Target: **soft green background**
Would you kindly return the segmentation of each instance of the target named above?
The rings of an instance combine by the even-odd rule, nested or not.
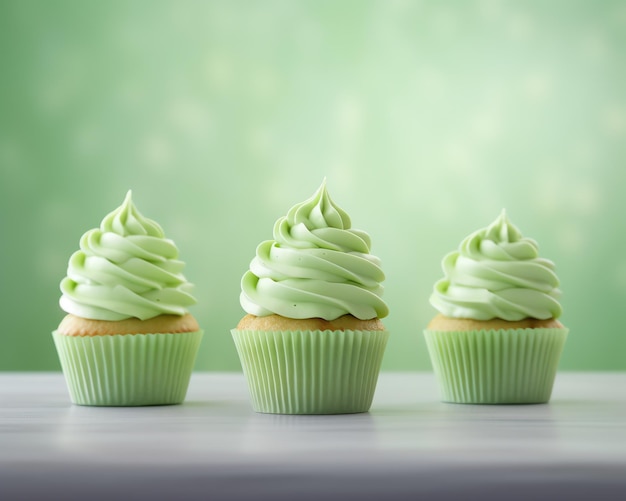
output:
[[[563,289],[564,322],[571,330],[560,368],[567,370],[626,370],[626,335],[623,330],[626,295],[626,2],[598,1],[435,2],[427,1],[108,1],[0,0],[0,252],[1,316],[0,370],[58,370],[59,366],[50,333],[61,319],[58,284],[81,235],[121,203],[129,187],[142,214],[158,221],[180,249],[188,278],[196,284],[197,305],[192,310],[206,331],[197,365],[197,370],[241,370],[229,332],[243,313],[238,303],[239,281],[260,241],[271,237],[272,224],[294,204],[310,196],[326,176],[331,197],[351,215],[354,226],[369,232],[387,275],[385,297],[392,311],[385,323],[392,334],[384,360],[383,370],[426,370],[430,368],[421,331],[434,312],[427,301],[433,284],[441,276],[440,259],[469,233],[492,222],[504,207],[521,232],[539,241],[541,255],[556,262]]]

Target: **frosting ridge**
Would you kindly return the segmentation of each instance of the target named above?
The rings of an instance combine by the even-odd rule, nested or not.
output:
[[[114,321],[135,317],[144,320],[163,314],[185,315],[188,307],[196,302],[191,293],[192,286],[183,275],[184,262],[178,260],[178,250],[173,241],[166,238],[159,224],[143,216],[133,204],[131,191],[129,190],[122,205],[104,217],[99,227],[88,231],[80,238],[80,250],[73,253],[69,260],[67,274],[60,284],[61,292],[60,305],[63,310],[83,318]]]
[[[435,284],[430,302],[439,312],[448,317],[487,320],[495,318],[511,321],[533,318],[540,319],[558,318],[561,314],[559,282],[552,261],[539,257],[537,243],[532,239],[523,237],[521,233],[509,220],[504,210],[489,227],[474,232],[463,240],[458,250],[450,253],[443,258],[442,265],[445,277]]]
[[[334,203],[327,192],[325,180],[311,198],[292,207],[285,216],[278,219],[273,227],[273,240],[264,241],[257,247],[255,255],[241,281],[240,303],[245,311],[256,316],[275,314],[294,319],[315,318],[333,320],[343,315],[350,314],[362,320],[385,317],[388,313],[388,307],[382,299],[384,274],[380,266],[380,260],[370,253],[371,239],[366,232],[351,228],[351,220],[347,213]]]

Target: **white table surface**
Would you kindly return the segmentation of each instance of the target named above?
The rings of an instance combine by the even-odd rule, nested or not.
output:
[[[332,416],[290,416],[253,413],[242,374],[194,373],[184,405],[134,408],[107,408],[72,406],[61,373],[0,373],[0,500],[30,499],[205,499],[214,500],[403,499],[496,499],[533,501],[543,499],[626,499],[626,373],[559,373],[549,405],[494,406],[441,404],[433,375],[426,373],[382,373],[370,413]]]

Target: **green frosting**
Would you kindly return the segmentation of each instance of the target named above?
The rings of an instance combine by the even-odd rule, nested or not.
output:
[[[558,299],[560,295],[559,281],[554,271],[554,265],[551,261],[538,257],[538,246],[534,240],[523,237],[519,231],[508,219],[503,211],[493,224],[470,235],[461,244],[460,249],[445,256],[442,263],[445,277],[436,283],[430,299],[431,304],[444,315],[448,317],[484,320],[495,318],[511,321],[527,318],[546,319],[559,317],[562,312]]]
[[[286,216],[277,220],[273,233],[274,240],[263,241],[257,248],[249,270],[242,278],[240,301],[244,311],[257,316],[276,314],[293,319],[316,318],[332,320],[348,313],[360,319],[382,318],[388,314],[388,307],[382,299],[384,275],[378,258],[370,254],[371,239],[367,233],[352,228],[349,216],[331,200],[324,181],[321,186],[311,198],[291,208]]]
[[[178,259],[178,249],[172,241],[165,238],[162,228],[155,222],[142,216],[132,202],[130,190],[122,205],[104,218],[99,228],[90,230],[83,235],[80,241],[80,249],[70,257],[66,278],[61,281],[62,296],[60,300],[61,309],[83,318],[115,321],[134,317],[144,320],[163,314],[183,315],[188,312],[186,308],[196,302],[190,292],[192,287],[181,273],[184,263]]]

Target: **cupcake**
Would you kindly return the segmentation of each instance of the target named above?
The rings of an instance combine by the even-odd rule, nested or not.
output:
[[[370,254],[371,240],[367,233],[351,228],[350,216],[330,199],[325,181],[311,198],[293,207],[275,223],[272,240],[262,242],[241,281],[240,304],[247,313],[231,332],[249,388],[253,409],[258,412],[288,414],[334,414],[367,412],[371,406],[383,355],[389,334],[380,320],[388,314],[388,307],[382,299],[384,275],[378,258]]]
[[[431,360],[443,401],[457,403],[502,404],[544,403],[549,401],[560,357],[568,332],[558,319],[561,314],[559,282],[552,262],[538,256],[538,246],[534,240],[522,236],[503,211],[493,224],[470,235],[461,243],[459,250],[446,255],[442,263],[445,277],[436,283],[429,301],[439,312],[428,325],[424,333]]]
[[[182,274],[184,263],[178,259],[178,250],[174,242],[165,238],[162,228],[155,222],[142,216],[133,203],[130,190],[122,205],[103,219],[99,228],[91,229],[82,236],[79,249],[70,257],[66,276],[61,282],[60,306],[67,314],[52,334],[71,398],[75,404],[101,406],[129,406],[177,404],[184,400],[202,334],[197,322],[186,308],[196,302],[190,292],[192,287]]]

